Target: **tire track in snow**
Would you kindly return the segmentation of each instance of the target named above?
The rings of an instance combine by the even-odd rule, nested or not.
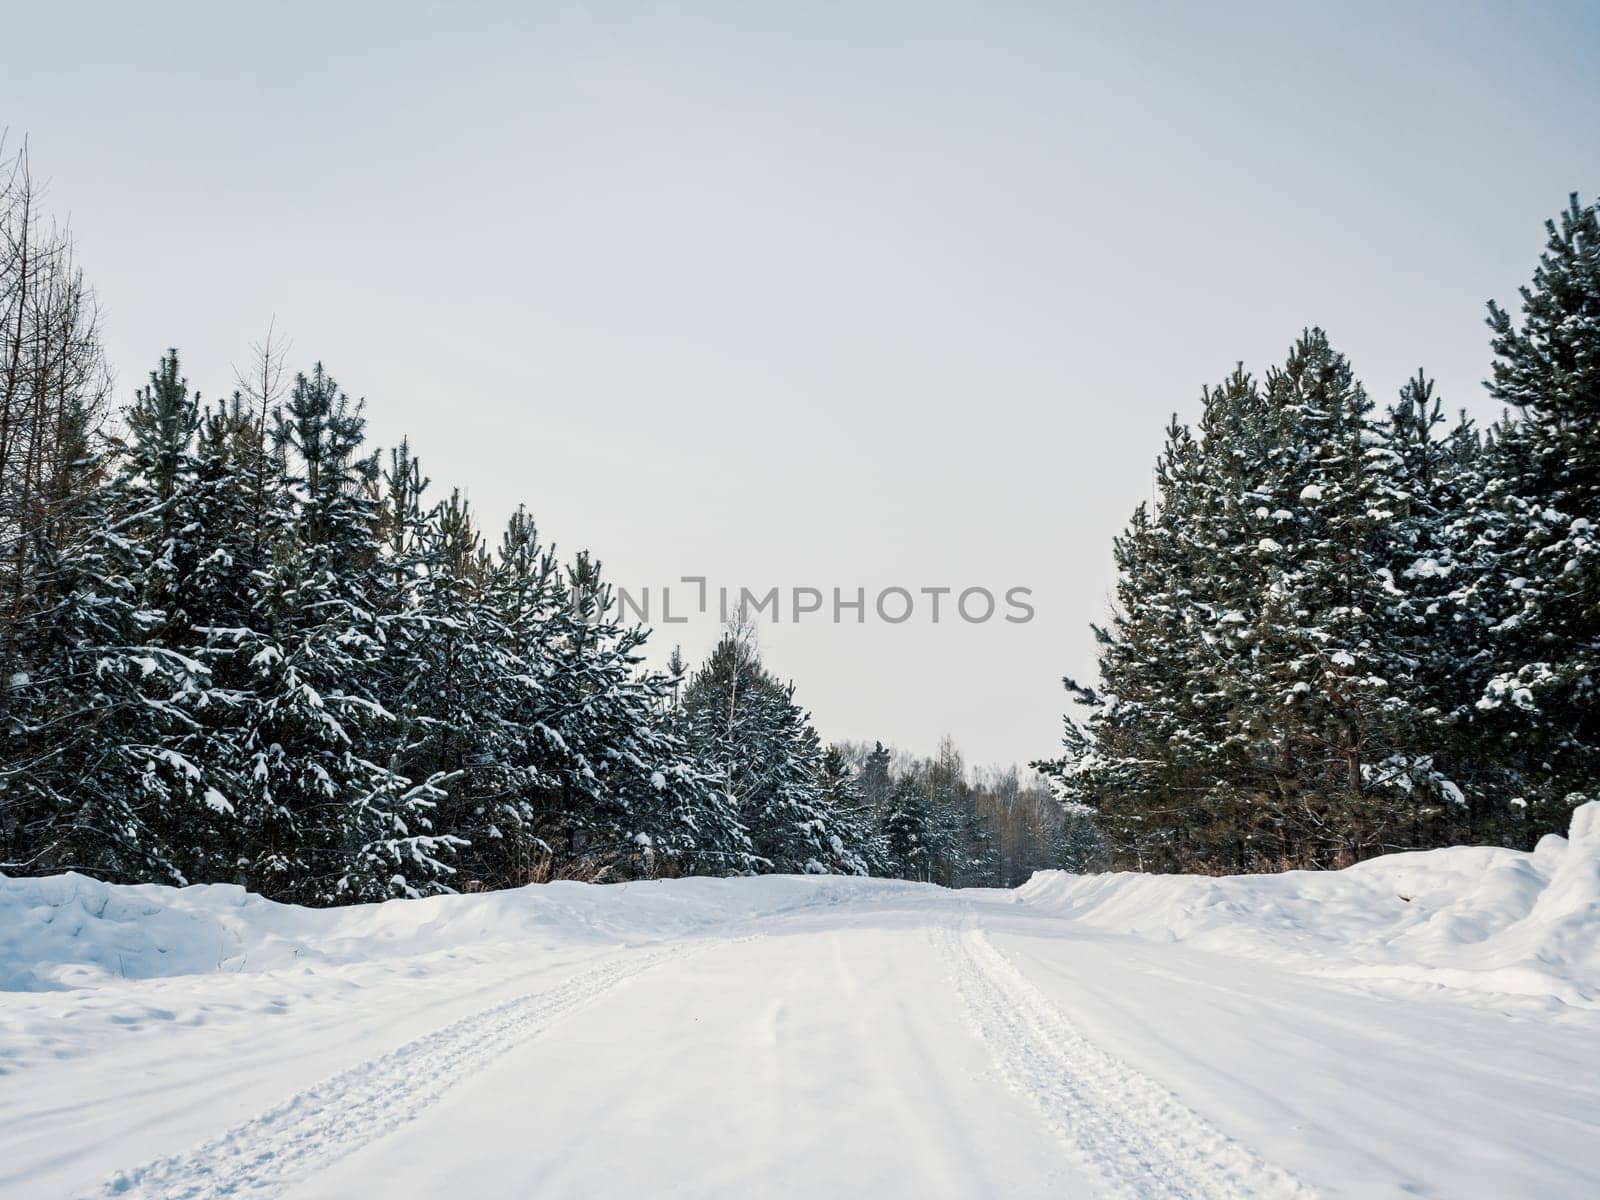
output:
[[[1091,1042],[978,929],[943,926],[934,932],[971,1021],[990,1050],[1003,1079],[1037,1106],[1049,1127],[1113,1196],[1152,1200],[1168,1198],[1311,1200],[1317,1193],[1218,1130],[1173,1093]]]
[[[539,1035],[553,1023],[594,1003],[620,984],[686,952],[682,946],[598,964],[549,989],[505,1000],[412,1040],[383,1055],[355,1065],[312,1086],[186,1153],[159,1159],[109,1177],[98,1195],[133,1200],[212,1200],[219,1197],[257,1200],[280,1195],[286,1188],[417,1117],[450,1088],[493,1063],[503,1053]],[[694,947],[694,954],[728,942],[714,941]]]

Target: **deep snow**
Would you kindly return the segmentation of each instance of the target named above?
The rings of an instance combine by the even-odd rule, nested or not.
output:
[[[1490,847],[1465,847],[1389,855],[1340,871],[1221,878],[1116,874],[1087,876],[1041,871],[1017,892],[1029,904],[1082,925],[1288,964],[1308,973],[1474,991],[1499,997],[1521,996],[1546,1009],[1567,1005],[1600,1008],[1600,801],[1580,807],[1573,818],[1570,838],[1547,835],[1531,854]]]
[[[0,880],[0,1196],[474,1196],[748,1195],[1593,1197],[1600,1194],[1600,803],[1579,810],[1570,839],[1546,838],[1532,855],[1479,847],[1390,856],[1341,872],[1227,879],[1042,873],[1017,891],[952,892],[899,882],[787,877],[531,887],[520,891],[318,911],[276,905],[231,887],[111,887],[77,876]]]

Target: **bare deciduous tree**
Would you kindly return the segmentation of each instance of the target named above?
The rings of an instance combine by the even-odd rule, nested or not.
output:
[[[112,385],[101,347],[99,314],[95,298],[75,263],[69,230],[44,223],[38,211],[39,192],[31,176],[25,149],[8,158],[0,144],[0,544],[4,549],[8,611],[14,620],[17,601],[31,582],[28,575],[40,538],[57,547],[69,533],[74,506],[92,481],[97,439],[108,405]]]
[[[28,767],[29,731],[10,728],[17,690],[41,682],[30,679],[29,669],[41,630],[26,615],[48,610],[53,588],[52,563],[79,532],[103,459],[101,432],[111,396],[111,379],[102,350],[98,306],[75,261],[69,229],[45,221],[39,212],[40,191],[30,172],[26,147],[10,155],[0,139],[0,725],[8,739],[0,778]],[[8,812],[0,792],[0,846],[9,840]]]

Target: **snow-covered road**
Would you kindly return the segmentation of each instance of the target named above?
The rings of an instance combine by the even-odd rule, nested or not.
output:
[[[1108,927],[1043,885],[1015,892],[955,892],[889,882],[780,878],[539,889],[317,913],[272,906],[231,889],[117,889],[68,879],[6,882],[28,934],[0,940],[0,959],[65,938],[80,948],[0,991],[0,1196],[417,1197],[715,1196],[1592,1197],[1600,1194],[1600,1011],[1581,990],[1566,1000],[1397,979],[1354,978],[1306,955],[1230,952]]]

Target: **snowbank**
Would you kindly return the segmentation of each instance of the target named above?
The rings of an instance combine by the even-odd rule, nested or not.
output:
[[[682,936],[693,931],[807,906],[840,903],[862,892],[911,886],[883,881],[791,876],[750,879],[693,879],[601,885],[561,882],[487,894],[396,901],[334,909],[313,909],[275,903],[231,885],[117,886],[70,873],[42,878],[0,878],[0,992],[61,990],[92,986],[107,978],[146,979],[213,973],[256,973],[309,963],[344,964],[498,943],[561,942],[626,943]]]
[[[1569,838],[1546,836],[1532,854],[1477,846],[1391,855],[1346,870],[1228,878],[1040,872],[1014,893],[1019,903],[1097,931],[1191,945],[1232,955],[1269,959],[1298,970],[1383,983],[1464,990],[1600,1009],[1600,806],[1598,801],[1576,811]],[[38,879],[0,878],[0,992],[42,992],[94,987],[109,979],[150,979],[209,974],[252,974],[292,967],[378,962],[462,949],[513,954],[564,944],[619,945],[669,938],[810,906],[879,901],[929,888],[895,881],[789,876],[597,885],[558,883],[503,892],[318,910],[276,904],[232,886],[114,886],[71,874]]]
[[[1058,871],[1039,872],[1017,891],[1021,902],[1104,931],[1190,944],[1230,954],[1266,958],[1320,974],[1533,998],[1583,1007],[1600,1007],[1600,801],[1576,809],[1568,838],[1547,835],[1531,853],[1484,847],[1464,847],[1389,855],[1340,871],[1221,878],[1124,874],[1080,876]]]

